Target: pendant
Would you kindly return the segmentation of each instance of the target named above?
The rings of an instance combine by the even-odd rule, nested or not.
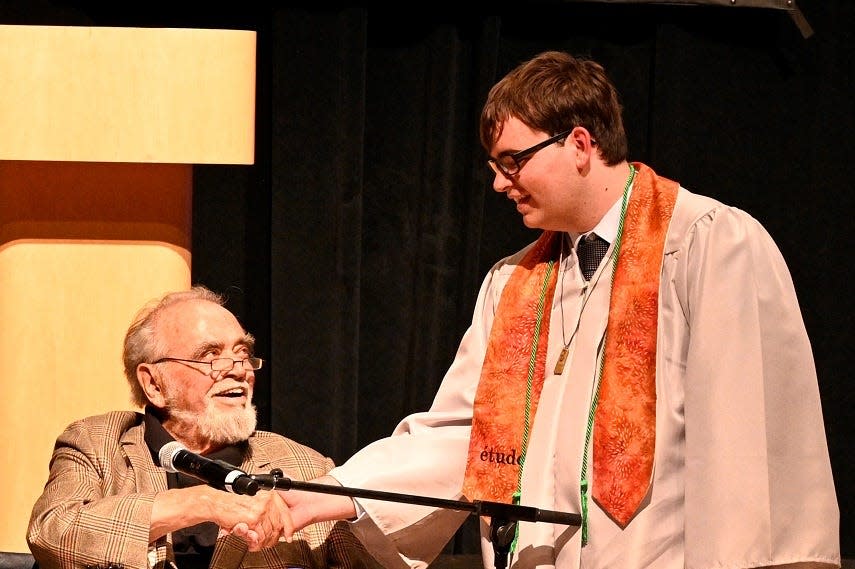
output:
[[[560,375],[563,373],[567,358],[569,354],[569,350],[568,346],[565,346],[560,353],[559,357],[556,363],[554,370],[554,375]]]

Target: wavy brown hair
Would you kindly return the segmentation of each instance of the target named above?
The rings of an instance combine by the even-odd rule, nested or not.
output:
[[[493,86],[489,93],[480,118],[480,141],[488,153],[501,134],[502,125],[511,117],[515,117],[531,128],[551,135],[580,126],[586,128],[595,140],[601,157],[609,165],[614,165],[626,159],[628,151],[627,141],[622,119],[622,109],[617,91],[600,64],[559,51],[546,51],[519,65]]]

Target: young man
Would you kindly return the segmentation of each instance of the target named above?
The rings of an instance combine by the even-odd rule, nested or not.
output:
[[[167,472],[157,464],[161,447],[175,441],[192,453],[227,462],[249,474],[267,473],[273,468],[281,468],[289,479],[302,480],[322,475],[333,466],[332,461],[312,449],[273,433],[256,431],[256,412],[252,402],[255,373],[263,364],[253,353],[254,339],[224,305],[223,298],[202,286],[170,294],[143,309],[127,331],[124,347],[125,372],[135,405],[145,408],[145,413],[118,411],[74,421],[57,439],[44,492],[34,506],[27,534],[28,543],[40,569],[121,567],[128,569],[169,566],[178,568],[301,567],[371,567],[373,562],[345,524],[321,523],[294,533],[285,506],[278,492],[262,490],[253,495],[231,493],[217,489],[191,476]]]
[[[481,139],[495,175],[492,187],[512,200],[526,226],[544,230],[536,242],[494,265],[484,280],[471,323],[429,411],[405,418],[390,437],[369,445],[318,482],[441,498],[515,502],[540,509],[581,514],[580,526],[520,521],[509,568],[603,569],[826,568],[839,566],[839,512],[832,478],[813,359],[790,274],[776,245],[761,225],[745,212],[693,193],[638,162],[629,162],[618,94],[600,64],[549,51],[515,68],[491,90],[481,116]],[[466,514],[396,503],[293,492],[283,494],[296,528],[313,521],[354,517],[361,537],[385,566],[423,567],[439,552]],[[488,519],[481,522],[485,568],[495,566]]]

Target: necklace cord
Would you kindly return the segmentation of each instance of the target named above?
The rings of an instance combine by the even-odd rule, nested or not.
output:
[[[523,473],[530,431],[532,391],[541,325],[545,309],[545,299],[551,274],[555,264],[554,258],[548,262],[538,300],[535,329],[527,373],[523,435],[518,471],[517,490],[513,495],[513,503],[520,504]],[[582,468],[582,544],[587,543],[587,516],[588,484],[587,480],[588,458],[594,416],[599,388],[599,379],[602,373],[603,359],[600,352],[599,370],[591,408],[589,414]],[[611,282],[613,283],[618,254],[620,248],[629,190],[637,170],[630,164],[630,173],[623,192],[620,220],[614,246],[610,258],[612,262]],[[561,314],[562,342],[564,342],[564,352],[568,349],[580,325],[581,317],[577,321],[575,329],[569,340],[565,342],[563,306],[559,295]],[[590,288],[586,285],[582,311],[590,296],[589,291],[594,288],[602,275],[602,271]],[[519,527],[517,523],[514,539],[508,551],[515,551],[519,534]],[[559,271],[564,251],[564,240],[562,240],[559,258]],[[561,289],[563,292],[563,272],[561,278]],[[603,345],[604,337],[600,345]]]

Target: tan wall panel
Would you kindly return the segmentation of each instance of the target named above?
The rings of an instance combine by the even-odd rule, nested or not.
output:
[[[254,134],[256,31],[236,30],[44,26],[0,26],[0,159],[21,160],[55,160],[109,162],[213,163],[252,164],[254,157]]]
[[[130,409],[129,392],[122,370],[121,351],[124,334],[131,318],[143,304],[169,290],[186,289],[190,284],[190,214],[193,166],[149,164],[80,164],[56,162],[0,162],[0,263],[0,361],[4,362],[2,378],[4,397],[0,399],[0,430],[7,434],[0,446],[0,500],[5,506],[0,512],[0,551],[28,551],[24,536],[31,508],[48,476],[48,462],[56,436],[73,419],[113,409]]]

